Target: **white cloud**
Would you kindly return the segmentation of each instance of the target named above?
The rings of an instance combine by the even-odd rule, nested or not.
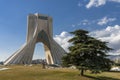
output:
[[[119,36],[120,32],[120,25],[116,25],[114,26],[107,26],[105,29],[101,30],[94,31],[90,32],[90,35],[94,37],[103,41],[109,42],[108,45],[110,47],[114,49],[114,50],[109,53],[112,54],[110,53],[115,54],[120,54],[120,34]],[[68,53],[68,48],[71,44],[67,41],[73,37],[73,36],[68,33],[69,32],[63,31],[60,35],[56,35],[54,38],[57,43],[60,44]]]
[[[96,23],[95,22],[85,19],[83,20],[82,20],[78,23],[73,24],[69,25],[74,28],[74,27],[81,26],[91,25],[92,23]]]
[[[97,24],[99,25],[103,25],[109,23],[107,22],[112,22],[116,20],[116,18],[111,18],[103,17],[103,18],[99,20]]]
[[[81,20],[82,25],[89,25],[91,23],[86,19],[82,21]]]
[[[95,37],[104,41],[109,42],[108,45],[110,47],[114,49],[112,52],[114,54],[120,54],[120,25],[117,25],[113,26],[109,26],[105,29],[91,32],[90,35],[94,36]]]
[[[106,4],[106,2],[115,2],[120,3],[120,0],[90,0],[88,4],[87,3],[86,8],[88,8],[88,9],[92,7],[98,7]]]
[[[83,26],[92,24],[92,22],[86,19],[83,20],[76,24],[78,26],[82,25]]]
[[[68,52],[69,51],[68,48],[71,44],[67,41],[73,37],[74,36],[71,36],[68,32],[64,31],[59,35],[56,35],[54,38],[55,41],[60,45]]]
[[[106,3],[106,0],[90,0],[88,4],[87,3],[86,8],[97,7],[103,5],[107,4]]]

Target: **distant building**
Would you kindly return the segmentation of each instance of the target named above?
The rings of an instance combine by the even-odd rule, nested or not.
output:
[[[32,60],[32,64],[41,64],[44,63],[42,62],[47,63],[46,60],[47,59],[34,59],[36,60]]]

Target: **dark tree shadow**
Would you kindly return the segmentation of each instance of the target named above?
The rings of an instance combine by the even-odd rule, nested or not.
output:
[[[84,75],[84,77],[86,77],[96,80],[120,80],[120,79],[113,78],[109,77],[99,76],[100,77],[95,77],[87,75]]]

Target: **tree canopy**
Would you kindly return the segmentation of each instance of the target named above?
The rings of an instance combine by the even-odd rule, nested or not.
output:
[[[110,60],[106,58],[108,51],[113,50],[107,46],[107,42],[104,42],[100,40],[96,39],[95,38],[90,36],[91,35],[88,35],[89,32],[88,31],[79,29],[80,30],[76,30],[73,32],[69,32],[75,36],[73,38],[68,41],[73,44],[72,45],[72,46],[69,47],[69,53],[63,57],[62,62],[63,60],[63,64],[64,66],[68,66],[72,65],[76,66],[77,69],[81,70],[81,75],[83,75],[84,74],[84,70],[88,69],[94,72],[108,70],[111,68],[112,62],[111,60],[110,62]]]

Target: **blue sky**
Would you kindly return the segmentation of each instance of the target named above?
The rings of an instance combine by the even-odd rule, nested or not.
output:
[[[0,47],[0,61],[4,61],[6,59],[11,55],[25,43],[27,30],[27,15],[29,15],[31,13],[37,13],[46,14],[53,17],[53,30],[54,38],[66,51],[67,49],[67,48],[70,44],[66,41],[71,38],[71,35],[67,32],[73,31],[77,29],[84,29],[90,31],[90,35],[102,40],[110,43],[107,45],[115,49],[114,51],[110,52],[111,54],[115,53],[116,54],[120,54],[120,45],[119,47],[120,39],[120,35],[119,37],[120,29],[120,0],[0,0]],[[36,45],[36,46],[34,58],[44,58],[44,54],[43,47],[40,43]]]

